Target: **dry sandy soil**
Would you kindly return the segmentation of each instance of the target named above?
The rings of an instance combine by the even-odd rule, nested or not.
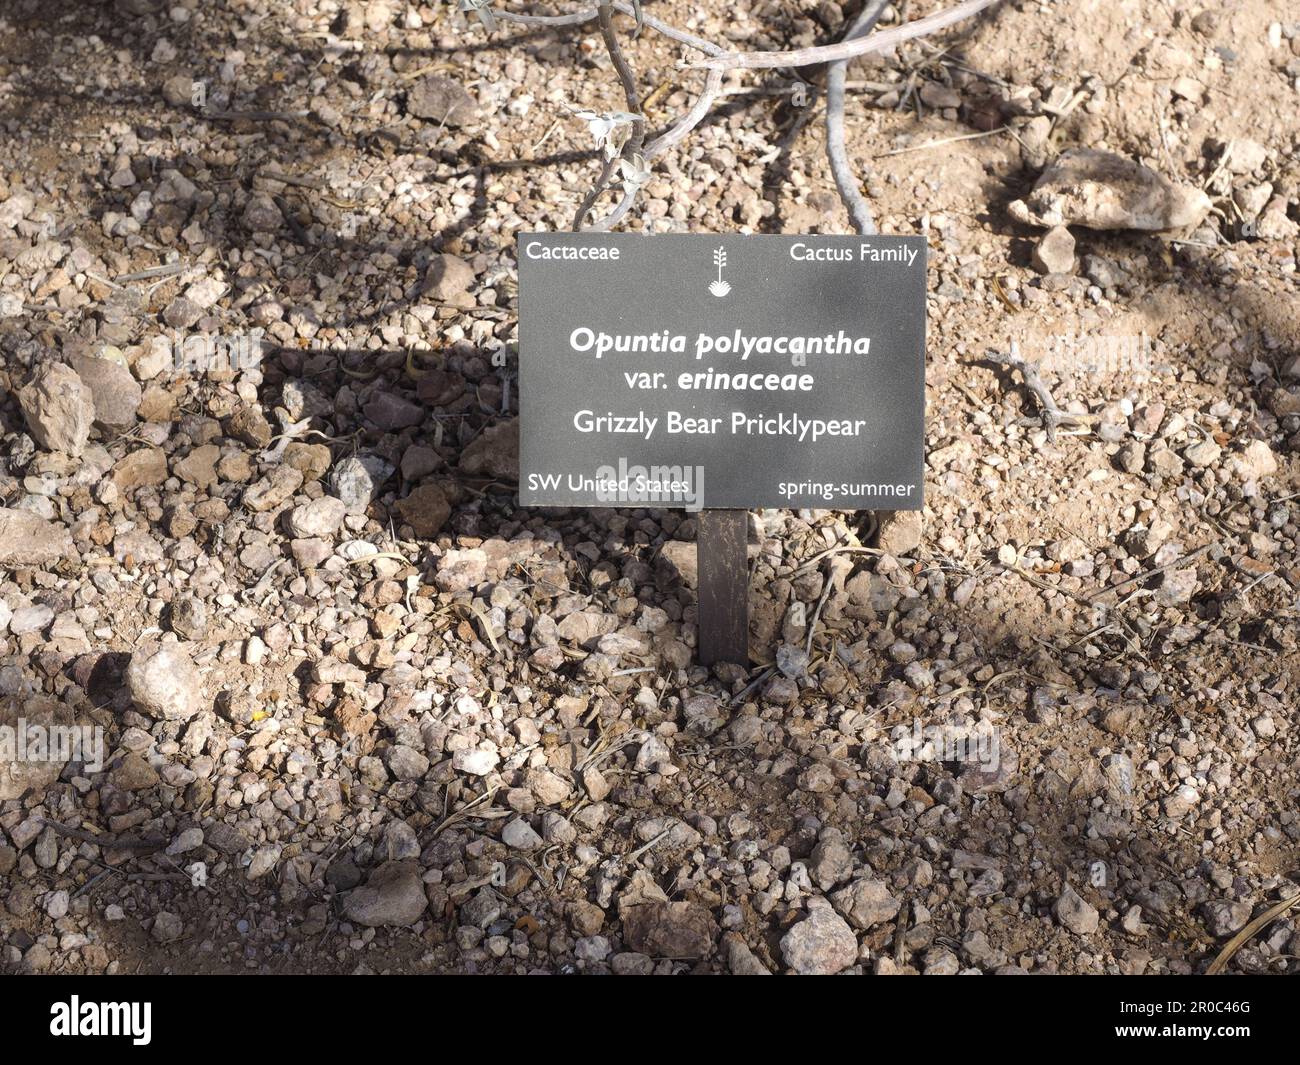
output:
[[[1010,0],[958,27],[849,66],[848,146],[882,231],[929,238],[927,505],[922,523],[866,513],[762,511],[752,518],[752,668],[694,668],[693,518],[670,510],[531,511],[515,504],[515,232],[566,228],[601,165],[573,108],[621,109],[617,82],[594,27],[481,26],[443,4],[317,0],[9,0],[0,16],[0,543],[0,689],[6,717],[58,715],[104,728],[106,766],[21,767],[0,780],[0,966],[22,972],[1201,972],[1253,915],[1299,896],[1300,302],[1295,281],[1300,211],[1300,24],[1278,23],[1278,5]],[[662,160],[622,229],[659,232],[850,232],[825,159],[820,68],[731,73],[713,114]],[[1077,146],[1117,152],[1209,197],[1213,210],[1193,229],[1159,233],[1073,227],[1075,261],[1047,274],[1034,258],[1043,233],[1008,213],[1059,154]],[[646,11],[734,50],[831,43],[858,6],[793,1],[694,6],[672,0]],[[689,107],[702,76],[677,66],[688,50],[617,18],[654,129]],[[179,373],[169,357],[178,337],[244,337],[260,328],[267,344],[260,367]],[[1300,933],[1283,912],[1231,957],[1229,971],[1296,972]],[[1020,375],[987,358],[1017,343],[1073,420],[1049,435]],[[996,770],[905,740],[924,728],[997,736]]]

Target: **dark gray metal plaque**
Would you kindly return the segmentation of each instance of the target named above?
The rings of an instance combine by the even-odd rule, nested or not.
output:
[[[902,510],[922,507],[924,419],[925,241],[919,237],[641,235],[548,233],[519,235],[520,307],[521,501],[524,505],[719,508],[784,507]]]

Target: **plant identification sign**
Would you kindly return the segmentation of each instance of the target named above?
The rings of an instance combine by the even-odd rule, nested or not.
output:
[[[548,233],[519,235],[520,309],[521,501],[524,505],[713,508],[800,507],[897,510],[922,508],[924,430],[925,240],[919,237],[637,235],[589,233]]]

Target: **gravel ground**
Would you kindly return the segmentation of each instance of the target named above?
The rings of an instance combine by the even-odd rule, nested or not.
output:
[[[694,518],[661,510],[528,511],[516,507],[515,232],[567,228],[601,165],[577,108],[617,110],[624,102],[595,27],[480,26],[446,5],[387,1],[10,0],[0,21],[0,723],[98,727],[104,758],[0,759],[0,968],[20,972],[1190,973],[1202,971],[1253,915],[1279,909],[1228,962],[1229,971],[1295,973],[1300,935],[1282,903],[1300,898],[1297,596],[1300,586],[1299,30],[1261,0],[1235,4],[1231,19],[1193,4],[1006,3],[966,25],[849,66],[848,146],[883,233],[923,233],[930,243],[927,508],[923,515],[764,510],[751,517],[753,667],[695,668]],[[623,228],[661,232],[848,232],[826,161],[818,70],[731,72],[713,115],[660,160]],[[718,12],[670,0],[646,10],[732,50],[806,46],[836,40],[856,4],[761,1]],[[678,44],[617,19],[656,130],[689,107],[703,80]],[[1033,377],[1000,357],[1016,348],[1060,407],[1045,421]]]

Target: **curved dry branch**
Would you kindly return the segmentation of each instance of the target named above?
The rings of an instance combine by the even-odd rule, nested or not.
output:
[[[571,228],[575,232],[580,231],[587,216],[598,200],[608,187],[618,162],[619,157],[615,156],[605,160],[604,164],[595,184],[581,202],[576,212]]]
[[[493,10],[493,14],[498,20],[525,25],[560,27],[585,24],[598,18],[598,7],[582,11],[558,15],[530,15]],[[641,13],[640,23],[670,39],[686,45],[711,56],[725,55],[725,50],[704,39],[677,29],[648,14]],[[616,0],[613,7],[621,13],[636,16],[636,9],[632,4]]]
[[[648,164],[682,141],[709,113],[722,88],[723,71],[709,71],[705,86],[695,103],[673,126],[647,145],[643,156]],[[609,214],[591,225],[589,229],[593,231],[608,231],[625,217],[635,203],[639,188],[627,188],[620,202]]]
[[[648,162],[658,157],[679,143],[706,118],[722,89],[723,71],[711,69],[708,73],[704,88],[692,107],[671,127],[648,145],[645,152],[645,157]]]
[[[861,38],[842,41],[835,44],[788,51],[769,51],[742,53],[727,53],[688,64],[688,66],[712,69],[763,69],[806,66],[840,61],[884,50],[904,41],[931,34],[974,15],[991,6],[999,0],[968,0],[945,11]]]
[[[845,88],[848,60],[840,60],[830,64],[827,74],[827,103],[826,130],[828,159],[837,188],[846,207],[855,230],[859,234],[873,234],[877,231],[871,209],[861,191],[861,187],[846,150],[844,124]],[[843,37],[846,42],[868,35],[875,26],[890,0],[867,0],[866,5]]]
[[[645,118],[640,114],[641,103],[634,75],[623,53],[612,23],[613,3],[605,0],[598,6],[598,19],[601,35],[624,92],[626,106],[629,113],[636,116],[632,121],[630,135],[617,154],[607,160],[596,185],[584,199],[577,212],[571,229],[580,230],[590,209],[608,186],[614,172],[621,160],[634,158],[641,153],[645,134]]]

